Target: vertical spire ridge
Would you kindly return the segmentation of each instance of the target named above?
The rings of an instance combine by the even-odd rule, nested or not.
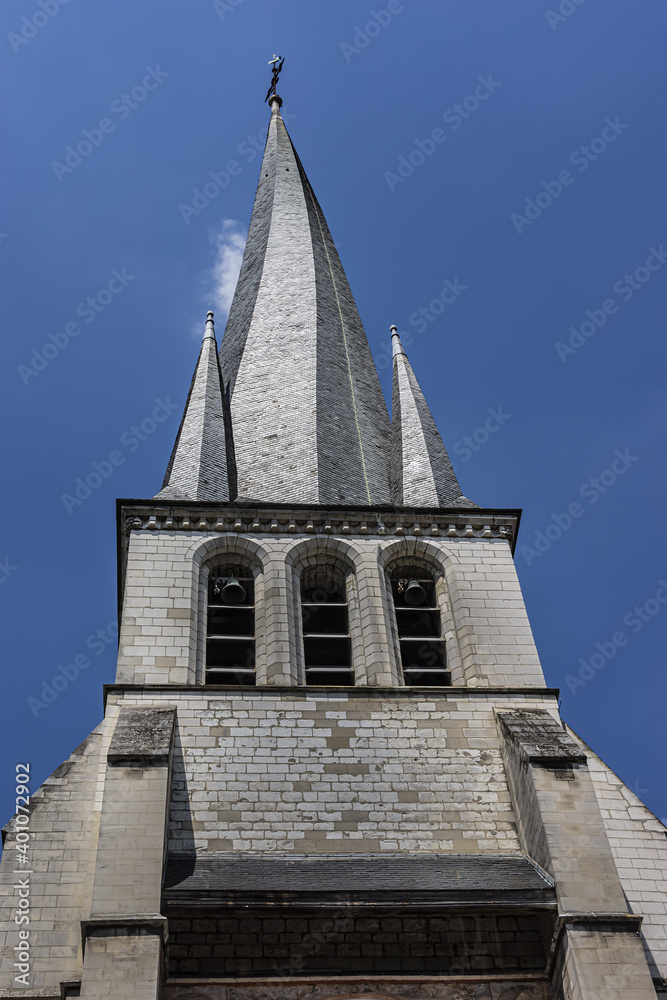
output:
[[[240,498],[261,502],[378,505],[392,503],[389,479],[390,423],[379,380],[357,308],[328,226],[280,115],[281,98],[271,91],[266,97],[272,111],[243,261],[220,351],[220,359],[228,385]]]
[[[200,501],[208,500],[225,502],[231,499],[230,480],[231,448],[223,398],[222,380],[218,357],[213,312],[208,311],[201,347],[180,426],[161,490],[156,496],[160,498]]]
[[[446,507],[477,507],[463,496],[446,450],[402,344],[396,327],[392,325],[393,383],[392,408],[393,440],[392,447],[392,483],[395,503],[400,506],[419,507],[441,506]]]

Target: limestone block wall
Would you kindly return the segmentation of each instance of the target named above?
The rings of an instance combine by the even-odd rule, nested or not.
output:
[[[612,853],[630,911],[644,916],[641,933],[645,951],[653,979],[667,981],[667,829],[607,765],[596,756],[573,732],[573,736],[586,749],[589,767]]]
[[[141,527],[130,534],[117,678],[118,683],[151,684],[161,683],[202,684],[208,565],[222,557],[245,561],[256,575],[257,683],[278,685],[302,683],[299,672],[298,575],[302,566],[318,557],[340,559],[354,571],[358,604],[353,619],[359,631],[354,644],[357,685],[390,686],[401,684],[391,600],[385,578],[394,561],[413,557],[431,566],[444,582],[441,596],[443,621],[452,622],[447,637],[453,685],[544,687],[544,681],[508,543],[504,539],[392,537],[343,537],[301,534],[295,529],[293,534],[270,533],[268,522],[253,535],[158,528],[154,517],[155,530]]]
[[[493,714],[500,700],[477,692],[468,696],[424,697],[417,691],[396,690],[396,696],[373,695],[371,690],[293,694],[268,688],[210,694],[163,691],[165,700],[177,705],[178,720],[174,754],[169,850],[174,851],[374,852],[389,851],[513,852],[520,850]],[[121,697],[123,705],[157,704],[156,693],[110,693],[110,702]],[[554,697],[508,700],[508,706],[556,706]]]
[[[35,989],[48,986],[58,988],[60,981],[78,977],[81,969],[81,920],[89,915],[92,896],[104,772],[106,768],[105,749],[113,726],[104,721],[93,732],[31,797],[28,850],[30,874],[30,983]],[[17,898],[13,886],[21,876],[16,874],[16,825],[13,819],[6,828],[6,836],[0,868],[0,988],[22,988],[14,980],[15,945],[19,943],[17,926],[14,921]]]

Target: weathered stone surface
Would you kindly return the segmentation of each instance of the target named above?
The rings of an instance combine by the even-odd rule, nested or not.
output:
[[[552,994],[547,980],[522,979],[497,981],[431,980],[426,982],[376,979],[368,981],[361,976],[352,981],[335,982],[335,977],[319,983],[286,980],[282,979],[266,982],[225,985],[184,985],[172,984],[165,987],[164,1000],[330,1000],[351,1000],[360,996],[370,1000],[551,1000]]]
[[[520,710],[512,712],[499,712],[499,720],[507,739],[516,746],[522,758],[529,763],[555,767],[567,764],[580,764],[586,762],[586,754],[549,712],[541,710]]]
[[[125,763],[138,762],[148,764],[168,763],[175,721],[175,709],[131,709],[123,708],[120,713],[108,751],[107,758],[110,764],[121,765]]]

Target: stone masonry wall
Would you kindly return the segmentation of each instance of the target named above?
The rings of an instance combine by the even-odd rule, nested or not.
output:
[[[179,912],[170,917],[168,949],[170,976],[289,976],[317,973],[324,975],[375,974],[426,975],[479,972],[542,972],[545,963],[537,915],[438,915],[419,913],[381,913],[373,915],[312,913],[289,914],[274,910],[238,911],[215,914]]]
[[[100,814],[101,793],[106,762],[103,752],[106,737],[113,727],[103,722],[92,733],[32,796],[28,848],[30,876],[30,984],[36,988],[51,986],[58,987],[60,982],[81,975],[81,922],[90,912]],[[17,926],[14,921],[17,898],[13,886],[21,876],[14,873],[16,862],[15,838],[18,831],[13,820],[8,825],[0,869],[1,900],[0,910],[0,988],[21,987],[13,980],[18,971],[13,966],[16,956],[13,948],[19,943]]]
[[[383,575],[394,559],[414,556],[431,563],[435,571],[444,573],[453,618],[455,643],[461,665],[452,677],[453,685],[543,687],[544,681],[508,543],[503,540],[428,538],[349,537],[269,534],[269,520],[254,535],[176,530],[133,530],[130,537],[117,678],[119,684],[202,683],[203,667],[201,656],[205,609],[199,604],[200,579],[208,561],[228,553],[237,560],[245,555],[256,567],[261,577],[258,592],[266,595],[256,611],[259,629],[267,621],[266,641],[258,642],[257,657],[258,682],[284,684],[293,673],[297,643],[292,570],[296,555],[307,545],[310,557],[317,552],[343,560],[354,569],[359,600],[360,646],[364,654],[356,662],[357,684],[392,685],[400,675],[391,634],[391,618],[383,597]]]
[[[588,757],[588,763],[613,856],[630,911],[644,915],[641,935],[653,979],[667,981],[667,829],[607,765],[596,756],[573,732],[573,737],[584,746]]]
[[[511,852],[520,850],[493,717],[493,706],[500,703],[480,691],[469,696],[422,697],[418,692],[397,691],[395,696],[373,696],[370,691],[312,694],[265,689],[208,693],[163,692],[164,701],[177,706],[177,732],[174,755],[169,849],[176,852],[203,851],[357,852],[392,851]],[[156,694],[123,693],[123,705],[157,704]],[[510,705],[556,707],[553,698],[515,698]],[[112,693],[110,704],[121,696]]]

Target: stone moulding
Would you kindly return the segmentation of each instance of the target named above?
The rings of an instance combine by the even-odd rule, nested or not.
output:
[[[505,541],[513,545],[518,530],[520,510],[479,510],[433,509],[421,511],[377,508],[332,510],[327,508],[265,507],[245,507],[207,504],[157,505],[153,502],[124,501],[119,500],[119,520],[123,533],[128,535],[133,531],[198,531],[210,533],[277,534],[340,534],[349,536],[462,538]]]
[[[478,700],[515,697],[526,699],[554,699],[557,703],[561,689],[542,687],[476,687],[454,686],[442,688],[425,686],[414,688],[401,687],[365,686],[361,687],[258,685],[252,688],[253,699],[265,697],[271,699],[282,696],[293,698],[297,696],[306,700],[352,701],[357,698],[386,699],[444,700],[469,699]],[[105,709],[110,694],[122,698],[126,693],[130,696],[146,694],[151,696],[163,693],[166,699],[178,693],[218,700],[228,698],[248,698],[248,692],[237,685],[176,684],[166,682],[162,684],[146,684],[112,683],[103,685]]]
[[[461,975],[432,978],[405,976],[396,978],[365,976],[301,978],[256,980],[240,979],[225,983],[193,979],[181,979],[167,982],[163,991],[163,1000],[357,1000],[361,997],[371,1000],[551,1000],[552,995],[549,983],[543,975],[526,973],[522,975]]]

